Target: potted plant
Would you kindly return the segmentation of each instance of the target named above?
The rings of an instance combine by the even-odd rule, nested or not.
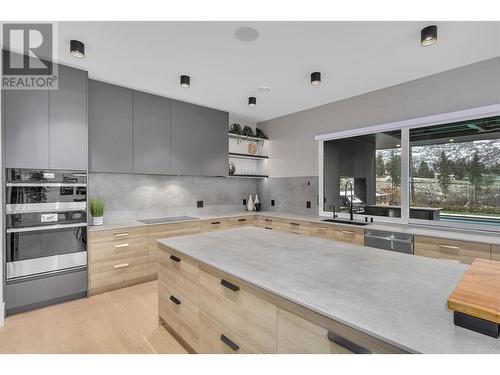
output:
[[[90,210],[92,217],[92,225],[96,226],[104,224],[103,223],[104,206],[104,201],[100,198],[92,198],[90,201]]]

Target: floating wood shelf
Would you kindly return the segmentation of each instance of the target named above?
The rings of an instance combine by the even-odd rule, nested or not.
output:
[[[236,174],[228,176],[230,177],[247,178],[268,178],[268,175],[257,175],[239,174]]]
[[[241,153],[237,153],[229,152],[229,157],[235,158],[250,159],[254,159],[259,160],[268,159],[268,156],[262,155],[256,155]]]
[[[264,142],[262,143],[269,141],[266,139],[241,135],[229,133],[229,138],[235,139],[243,141],[256,142]]]

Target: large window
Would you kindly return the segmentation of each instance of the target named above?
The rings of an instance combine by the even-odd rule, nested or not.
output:
[[[401,131],[395,131],[331,140],[324,142],[324,189],[324,212],[331,212],[335,208],[337,212],[348,212],[352,203],[355,213],[374,216],[380,216],[401,217],[401,203],[400,199],[401,181]]]
[[[333,207],[345,217],[353,204],[355,218],[361,219],[365,216],[386,217],[382,220],[406,223],[425,223],[443,226],[476,228],[500,231],[500,115],[500,105],[494,115],[465,121],[444,120],[465,118],[464,112],[477,117],[477,112],[487,113],[492,108],[476,109],[376,126],[384,131],[365,134],[361,130],[347,131],[317,137],[321,142],[322,161],[320,172],[321,214],[327,216],[332,213]],[[426,126],[439,121],[438,125]]]
[[[419,128],[410,129],[410,148],[409,152],[410,170],[410,205],[434,210],[433,215],[418,217],[419,219],[436,220],[443,222],[496,225],[500,226],[500,117],[494,117]]]

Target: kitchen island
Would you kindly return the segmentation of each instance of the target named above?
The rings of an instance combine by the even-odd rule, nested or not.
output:
[[[242,352],[287,353],[302,352],[444,353],[500,353],[500,341],[453,325],[453,313],[446,308],[447,298],[467,269],[466,265],[408,255],[321,239],[251,227],[246,227],[158,240],[160,252],[159,293],[160,321],[194,352]]]

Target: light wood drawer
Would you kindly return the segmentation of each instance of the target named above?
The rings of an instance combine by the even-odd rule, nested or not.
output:
[[[334,232],[331,225],[325,224],[315,223],[311,223],[310,229],[310,233],[312,236],[330,239],[334,239]]]
[[[118,259],[114,258],[101,261],[91,264],[89,275],[91,294],[106,289],[113,289],[122,285],[122,286],[131,285],[130,281],[146,278],[148,273],[148,260],[147,253],[143,253],[143,255],[135,255]]]
[[[490,259],[491,257],[490,251],[491,251],[489,244],[485,244],[452,240],[420,236],[415,236],[414,251],[415,255],[430,257],[435,258],[452,260],[467,264],[471,264],[475,258],[479,258]]]
[[[360,245],[364,245],[364,230],[360,228],[355,228],[344,226],[338,226],[334,225],[332,229],[335,240],[348,243]]]
[[[491,255],[491,259],[494,260],[500,261],[500,245],[492,245],[491,250],[492,254]]]
[[[159,250],[159,279],[172,288],[180,292],[192,302],[198,305],[199,303],[199,268],[197,262],[187,257],[181,255],[170,250],[166,250],[164,247]]]
[[[103,262],[116,260],[133,258],[135,256],[142,256],[147,255],[148,252],[146,236],[141,238],[131,238],[126,240],[105,242],[91,244],[89,247],[89,263],[91,266]]]
[[[259,350],[231,330],[225,327],[214,319],[211,318],[200,309],[199,320],[199,353],[206,354],[263,354]]]
[[[281,219],[277,219],[272,217],[258,216],[256,222],[258,227],[259,227],[271,230],[275,229],[276,230],[281,230],[285,229],[286,225],[285,221]]]
[[[231,217],[229,218],[230,226],[233,227],[238,227],[252,225],[254,224],[254,216],[250,215],[246,215],[248,216]]]
[[[198,350],[199,326],[199,309],[197,305],[189,300],[182,292],[175,290],[162,279],[159,277],[158,286],[158,302],[160,318],[164,320],[175,332],[178,335],[190,346],[196,351]]]
[[[217,218],[215,219],[207,220],[203,220],[200,222],[201,226],[201,231],[207,231],[218,230],[222,229],[229,228],[230,224],[230,222],[229,218]]]
[[[229,276],[215,271],[200,264],[200,308],[254,346],[265,353],[274,353],[276,349],[276,306],[251,293],[237,281]],[[227,286],[220,284],[224,282]]]
[[[148,226],[139,226],[137,227],[122,228],[111,230],[106,230],[90,231],[90,243],[95,243],[112,241],[117,240],[126,240],[131,238],[135,238],[147,236],[148,232]]]
[[[286,220],[284,224],[284,229],[291,233],[297,234],[308,235],[310,234],[310,222],[303,221],[297,220]]]
[[[322,327],[300,317],[282,309],[278,309],[277,328],[277,352],[283,354],[325,354],[329,353],[342,354],[347,354],[352,353],[352,351],[328,339],[328,330]]]
[[[193,234],[200,232],[200,221],[188,221],[190,222],[185,222],[165,224],[155,225],[149,227],[149,244],[148,248],[149,252],[149,274],[156,274],[158,271],[158,246],[157,239]]]

